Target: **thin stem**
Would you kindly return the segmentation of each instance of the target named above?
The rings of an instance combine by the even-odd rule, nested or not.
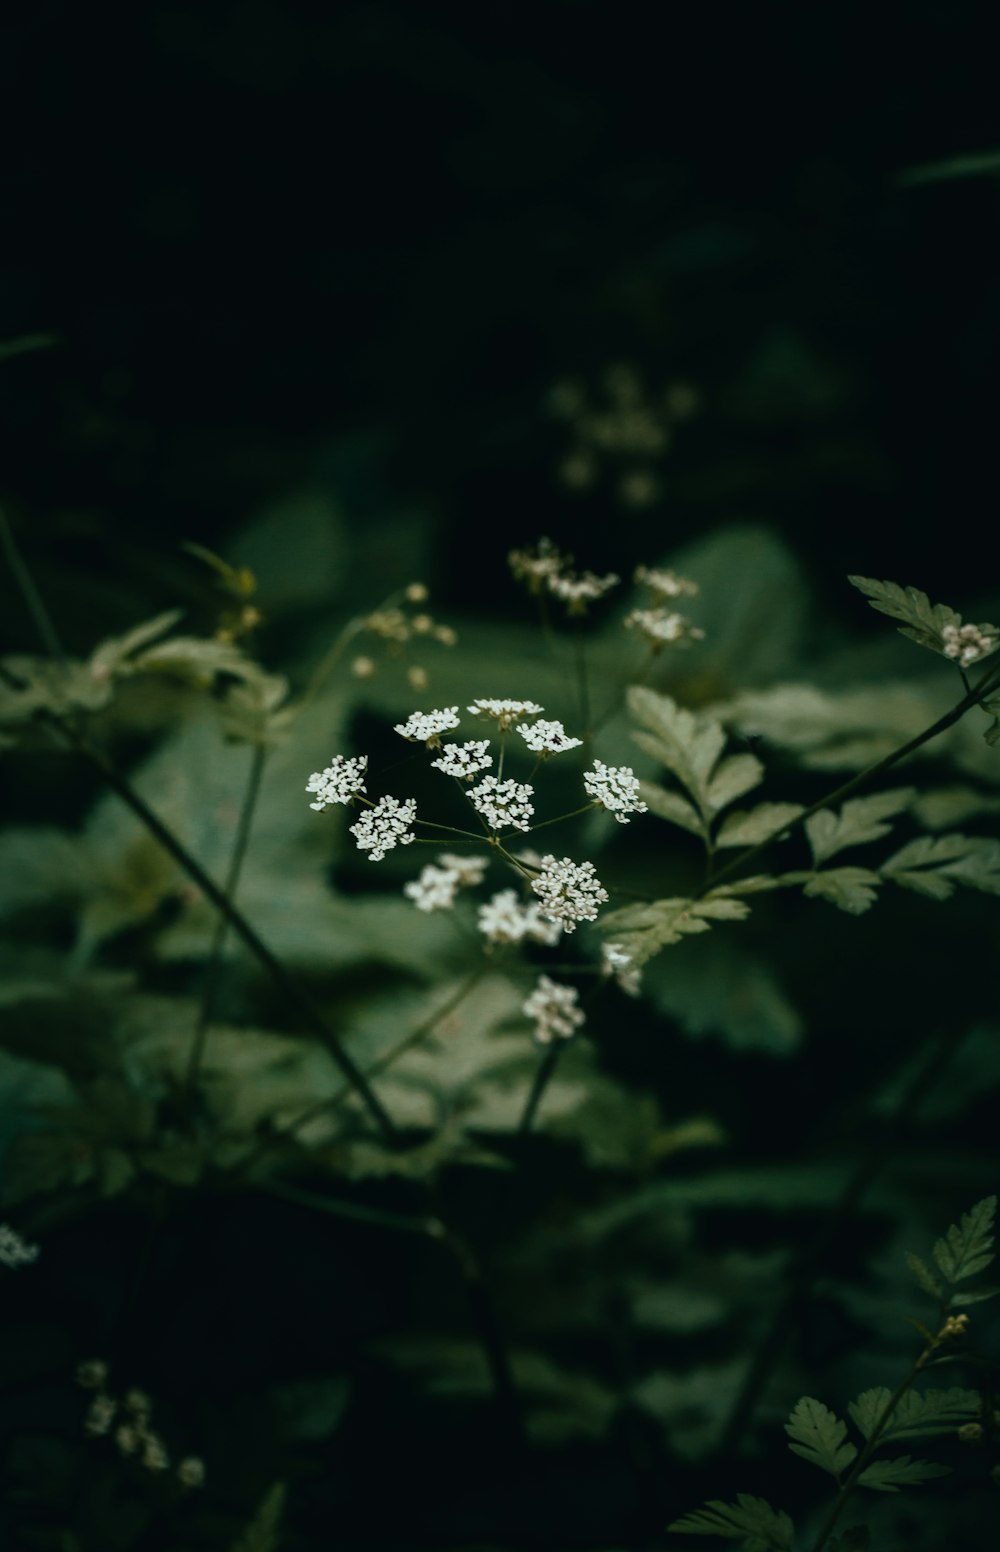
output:
[[[551,1044],[544,1054],[536,1070],[517,1129],[517,1136],[526,1136],[531,1129],[542,1098],[556,1067],[561,1048],[561,1042]]]
[[[551,819],[532,825],[526,833],[534,833],[539,830],[555,824],[564,822],[601,806],[597,801],[591,801],[577,809]]]
[[[51,713],[42,712],[39,717],[99,771],[106,782],[202,891],[273,980],[285,997],[298,1011],[305,1023],[322,1042],[351,1085],[359,1094],[386,1140],[395,1138],[395,1126],[363,1074],[305,991],[259,936],[246,919],[178,838],[154,812],[123,775],[77,730]]]
[[[221,912],[217,917],[206,969],[201,1008],[193,1036],[183,1088],[189,1096],[194,1092],[206,1046],[208,1030],[212,1020],[222,964],[222,955],[230,928],[229,920]],[[267,754],[266,746],[256,743],[252,749],[251,765],[238,819],[236,832],[224,887],[225,895],[232,905],[245,857]]]
[[[374,1226],[397,1231],[442,1238],[446,1231],[440,1220],[432,1217],[421,1217],[391,1212],[361,1204],[329,1197],[276,1180],[256,1183],[258,1190],[312,1209],[370,1224]]]
[[[50,614],[21,555],[4,510],[0,506],[0,544],[44,648],[55,659],[65,662],[65,652]]]
[[[590,724],[590,701],[589,680],[585,640],[582,629],[579,625],[573,635],[575,665],[580,709],[581,727],[584,743],[584,754],[588,757],[593,734]]]

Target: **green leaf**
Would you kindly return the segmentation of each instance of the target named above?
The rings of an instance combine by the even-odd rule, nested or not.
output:
[[[286,1483],[277,1482],[269,1489],[248,1526],[231,1546],[231,1552],[278,1552],[281,1536],[281,1524],[287,1493]]]
[[[726,816],[715,839],[716,848],[752,846],[776,837],[792,823],[803,811],[802,804],[774,802],[761,804],[751,810],[737,810]]]
[[[709,799],[709,786],[712,773],[725,746],[726,736],[720,724],[679,707],[670,697],[639,686],[632,686],[627,693],[627,703],[633,717],[645,731],[634,732],[633,737],[639,745],[668,768],[687,790],[705,819],[710,818],[713,811]]]
[[[707,932],[713,919],[742,920],[749,912],[749,907],[742,901],[726,896],[710,897],[697,901],[681,898],[671,898],[625,907],[604,918],[602,924],[614,940],[620,942],[637,967],[644,964],[663,948],[681,941],[686,935]]]
[[[846,1440],[847,1425],[822,1403],[812,1397],[803,1397],[797,1403],[785,1428],[792,1441],[789,1447],[793,1452],[839,1479],[840,1474],[857,1457],[857,1448]]]
[[[902,1396],[878,1438],[877,1448],[892,1441],[950,1434],[963,1424],[979,1415],[982,1400],[977,1392],[956,1387],[946,1390],[908,1391]],[[866,1439],[870,1438],[891,1399],[891,1392],[883,1386],[865,1391],[848,1408],[850,1416]]]
[[[803,892],[806,896],[824,898],[843,910],[856,915],[866,912],[876,899],[875,889],[881,880],[879,874],[863,868],[846,866],[813,874],[805,884]]]
[[[888,834],[891,827],[883,821],[906,809],[917,794],[915,788],[905,787],[846,801],[837,815],[830,809],[822,809],[805,822],[815,865],[824,862],[845,848],[871,842]]]
[[[950,1474],[950,1468],[923,1460],[913,1460],[908,1454],[890,1460],[876,1461],[869,1465],[857,1479],[858,1483],[873,1490],[897,1493],[903,1486],[920,1484],[926,1481]]]
[[[991,1195],[975,1204],[968,1213],[962,1215],[959,1225],[951,1225],[943,1238],[938,1240],[933,1247],[933,1258],[939,1270],[948,1282],[954,1283],[969,1277],[982,1270],[994,1260],[992,1249],[994,1241],[993,1229],[998,1197]]]
[[[748,753],[741,753],[726,757],[717,766],[708,785],[707,796],[708,806],[716,813],[760,784],[763,778],[764,768],[756,757]]]
[[[687,830],[702,838],[706,833],[706,825],[690,802],[679,793],[669,790],[654,782],[643,780],[640,783],[640,795],[652,813]]]
[[[991,893],[1000,893],[1000,844],[996,840],[952,834],[934,837],[922,836],[908,843],[882,865],[880,873],[894,882],[940,900],[948,898],[958,882]]]
[[[920,824],[928,829],[938,831],[982,815],[1000,812],[1000,797],[984,793],[966,785],[955,785],[935,789],[918,794],[912,806],[912,811]]]
[[[708,1501],[703,1509],[688,1514],[670,1524],[668,1531],[699,1535],[712,1535],[731,1540],[741,1540],[745,1550],[755,1545],[764,1552],[791,1552],[795,1527],[788,1515],[774,1509],[764,1500],[740,1492],[735,1503],[728,1504],[722,1501]]]
[[[848,580],[867,596],[872,608],[904,623],[900,628],[901,633],[922,646],[943,655],[947,655],[943,633],[946,627],[961,629],[962,616],[945,605],[931,605],[927,595],[918,589],[851,575]],[[992,644],[975,661],[980,661],[1000,645],[1000,634],[995,626],[985,623],[976,627],[982,635],[990,639]]]
[[[906,1263],[919,1288],[937,1301],[944,1301],[944,1291],[926,1263],[919,1257],[911,1253],[906,1253]]]
[[[135,666],[129,661],[133,655],[167,633],[182,617],[182,611],[174,608],[136,626],[121,636],[104,640],[92,652],[89,662],[90,670],[96,680],[106,680],[118,673],[132,672]]]

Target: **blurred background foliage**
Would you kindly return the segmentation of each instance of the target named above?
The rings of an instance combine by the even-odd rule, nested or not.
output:
[[[550,661],[505,554],[545,533],[597,572],[668,561],[698,581],[703,644],[663,665],[656,684],[751,737],[779,797],[809,802],[949,705],[948,676],[849,592],[846,572],[912,582],[976,619],[1000,617],[991,555],[999,191],[992,163],[914,179],[906,173],[1000,144],[983,6],[770,5],[681,12],[555,0],[533,7],[381,4],[157,4],[102,14],[41,0],[4,28],[4,58],[18,130],[5,150],[0,295],[0,496],[70,652],[180,605],[186,631],[211,633],[220,604],[211,573],[180,546],[192,539],[255,571],[262,619],[254,650],[298,689],[344,622],[417,577],[458,637],[329,688],[270,759],[239,899],[368,1064],[437,1011],[469,969],[455,932],[402,900],[413,858],[372,869],[306,806],[303,781],[341,746],[398,758],[385,727],[417,706],[525,693],[571,721],[570,655]],[[560,1069],[534,1137],[510,1136],[534,1064],[516,975],[501,963],[380,1089],[416,1144],[407,1156],[488,1264],[526,1411],[527,1454],[504,1434],[454,1266],[430,1239],[385,1227],[424,1191],[349,1124],[305,1134],[289,1176],[356,1209],[353,1217],[235,1184],[225,1173],[255,1130],[331,1091],[330,1065],[240,953],[226,957],[205,1094],[220,1150],[209,1159],[170,1123],[170,1102],[197,1013],[213,916],[95,779],[40,743],[0,762],[0,1020],[4,1208],[44,1245],[39,1264],[3,1279],[4,1538],[54,1552],[268,1548],[357,1547],[658,1547],[665,1523],[703,1498],[750,1490],[807,1516],[815,1489],[785,1453],[780,1423],[802,1390],[837,1401],[902,1369],[913,1302],[902,1259],[997,1184],[996,908],[979,894],[941,904],[898,892],[860,921],[800,897],[763,900],[746,926],[680,944],[650,966],[642,1002],[615,1001]],[[102,736],[211,872],[224,872],[248,760],[191,692],[143,679],[102,712]],[[96,1353],[151,1393],[170,1443],[207,1461],[206,1489],[178,1500],[125,1468],[106,1440],[85,1439],[74,1365]],[[881,1504],[880,1548],[992,1547],[996,1492],[980,1459],[950,1454],[954,1483]],[[923,753],[924,823],[996,834],[997,757],[970,723]],[[643,888],[661,865],[649,836],[667,835],[678,879],[697,865],[689,840],[648,817],[643,835],[588,818],[579,844],[626,887]],[[787,1307],[787,1344],[738,1450],[724,1431],[753,1354],[783,1301],[795,1246],[822,1237],[809,1281]],[[585,623],[597,689],[613,692],[623,664],[618,606]],[[36,650],[20,594],[0,571],[0,646]],[[620,717],[601,734],[603,758],[642,762]],[[938,1045],[943,1059],[916,1108],[906,1086]],[[845,1216],[844,1193],[868,1169],[874,1184]]]

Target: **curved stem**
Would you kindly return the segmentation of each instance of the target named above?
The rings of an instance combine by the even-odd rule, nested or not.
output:
[[[542,1098],[555,1070],[562,1045],[553,1042],[545,1052],[536,1070],[517,1129],[517,1136],[525,1136],[530,1132]]]
[[[226,938],[230,930],[230,922],[221,912],[217,917],[207,965],[201,1008],[193,1036],[187,1069],[183,1083],[184,1091],[190,1096],[195,1088],[207,1041],[208,1030],[212,1020]],[[240,811],[224,889],[227,900],[233,902],[246,852],[267,754],[266,745],[254,744],[252,751],[251,765]]]

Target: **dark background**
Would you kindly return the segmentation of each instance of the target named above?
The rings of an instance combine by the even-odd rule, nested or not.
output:
[[[844,571],[894,576],[946,595],[967,577],[969,533],[992,516],[998,196],[994,174],[904,186],[907,168],[998,144],[994,59],[981,4],[649,6],[547,0],[541,5],[343,4],[141,5],[128,11],[41,3],[6,27],[1,71],[10,117],[3,167],[0,339],[44,331],[58,337],[53,349],[5,363],[0,491],[50,567],[132,566],[136,588],[156,586],[133,551],[164,552],[181,535],[219,544],[251,511],[305,480],[334,488],[357,524],[375,521],[391,499],[419,509],[448,600],[467,597],[470,550],[497,552],[546,532],[574,544],[581,562],[625,564],[730,520],[776,525],[840,598]],[[662,500],[624,526],[603,492],[572,498],[554,482],[553,429],[539,408],[552,381],[629,360],[653,386],[679,377],[697,387],[703,409],[670,453]],[[507,595],[500,567],[477,573],[479,606]]]

